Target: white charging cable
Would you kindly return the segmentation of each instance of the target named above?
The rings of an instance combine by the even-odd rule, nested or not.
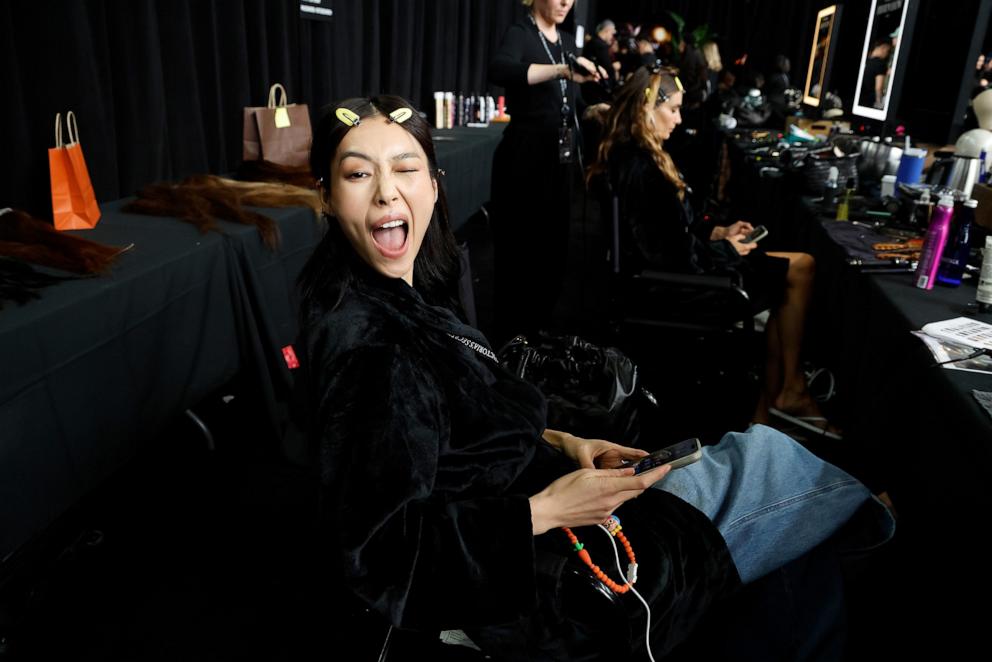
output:
[[[647,619],[645,633],[645,644],[647,653],[651,662],[655,662],[651,648],[649,636],[651,623],[651,611],[647,602],[633,586],[633,582],[636,581],[636,566],[632,566],[632,569],[628,573],[624,573],[621,567],[618,550],[614,537],[606,527],[602,525],[597,525],[609,538],[613,547],[616,567],[621,576],[626,577],[627,581],[630,585],[630,591],[639,599],[646,609]]]

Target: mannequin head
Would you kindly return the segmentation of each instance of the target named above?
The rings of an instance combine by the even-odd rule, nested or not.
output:
[[[988,89],[977,95],[972,101],[972,105],[979,125],[982,129],[988,130],[992,130],[992,89]]]

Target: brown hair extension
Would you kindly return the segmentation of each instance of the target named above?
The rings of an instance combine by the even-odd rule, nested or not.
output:
[[[664,150],[663,145],[648,117],[648,112],[678,90],[675,80],[677,70],[669,68],[653,73],[643,66],[635,72],[623,86],[607,116],[604,128],[604,137],[599,146],[596,161],[587,171],[587,182],[607,169],[609,154],[615,144],[632,141],[649,151],[659,169],[675,187],[680,200],[684,199],[686,187],[670,155]]]
[[[210,181],[211,176],[197,175],[188,178],[177,184],[167,183],[152,184],[140,190],[136,199],[121,209],[126,212],[167,217],[175,217],[192,224],[203,234],[209,231],[220,231],[215,219],[221,219],[244,225],[256,226],[265,244],[273,250],[279,245],[278,227],[274,220],[257,212],[246,209],[241,205],[239,192],[229,187],[214,186]]]
[[[33,217],[23,211],[13,210],[0,215],[0,255],[80,274],[97,274],[107,271],[117,256],[126,249],[105,245],[86,239],[63,233],[55,229],[52,224]]]
[[[322,204],[319,193],[316,187],[307,188],[283,183],[267,182],[246,182],[216,177],[217,185],[224,185],[241,192],[241,202],[246,205],[258,207],[286,207],[295,206],[311,208],[318,218],[322,211]]]
[[[244,181],[263,182],[276,182],[309,189],[316,188],[317,184],[312,175],[309,165],[299,166],[287,166],[263,160],[242,162],[237,171],[237,178]]]

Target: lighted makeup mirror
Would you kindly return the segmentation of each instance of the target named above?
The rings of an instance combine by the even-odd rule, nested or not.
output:
[[[817,15],[804,91],[803,102],[811,107],[819,107],[826,92],[835,52],[836,36],[838,34],[841,11],[841,5],[832,5],[819,11]]]
[[[915,15],[917,0],[871,0],[852,114],[885,122],[890,117],[898,102],[899,93]]]

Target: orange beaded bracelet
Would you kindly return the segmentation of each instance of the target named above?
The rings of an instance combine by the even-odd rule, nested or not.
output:
[[[630,561],[625,584],[619,584],[608,577],[600,567],[594,564],[588,552],[569,527],[561,527],[568,537],[579,557],[592,571],[596,577],[615,593],[622,594],[628,592],[636,581],[637,562],[632,548],[626,537],[622,532],[619,519],[615,516],[611,516],[602,525],[609,533],[620,541],[624,548]]]

